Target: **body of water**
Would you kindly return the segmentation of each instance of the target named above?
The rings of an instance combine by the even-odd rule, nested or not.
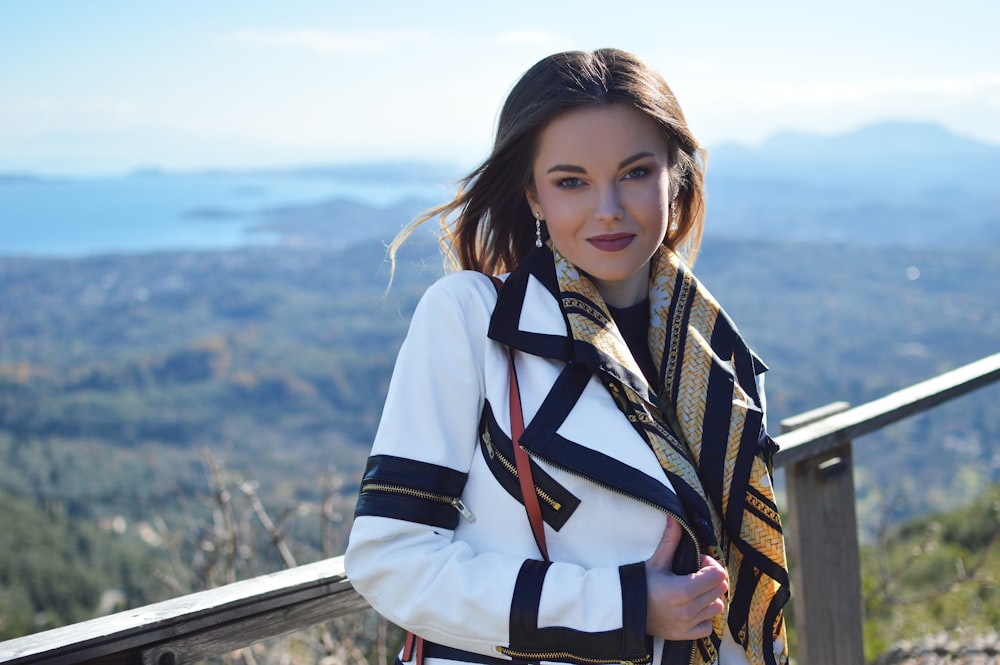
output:
[[[389,168],[384,177],[353,178],[289,173],[184,174],[144,173],[102,178],[47,178],[0,176],[0,256],[70,256],[114,252],[140,252],[183,249],[221,249],[275,241],[273,235],[252,231],[267,210],[283,206],[306,205],[344,197],[377,206],[387,206],[409,196],[439,201],[447,196],[447,184],[435,184],[432,179],[394,178]]]

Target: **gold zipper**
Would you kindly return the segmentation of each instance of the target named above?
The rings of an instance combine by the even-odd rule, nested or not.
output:
[[[452,497],[403,486],[390,485],[379,483],[369,483],[362,486],[361,493],[368,491],[383,492],[400,494],[448,504],[455,508],[468,522],[475,522],[476,518],[474,514],[466,507],[459,497]]]
[[[622,665],[641,665],[645,663],[649,663],[652,659],[650,654],[640,659],[632,660],[600,659],[583,657],[569,652],[525,652],[513,650],[505,647],[496,647],[498,652],[512,658],[520,658],[526,660],[550,660],[569,659],[585,663],[591,663],[597,665],[609,665],[615,663]]]
[[[520,477],[515,464],[501,454],[500,451],[495,449],[491,438],[488,432],[485,432],[484,438],[490,458],[492,459],[496,458],[507,471],[515,477]],[[559,511],[562,507],[561,503],[553,498],[536,484],[534,488],[537,496],[551,507],[554,511]]]

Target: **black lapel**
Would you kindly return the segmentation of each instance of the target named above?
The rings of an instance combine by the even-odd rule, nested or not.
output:
[[[508,276],[500,293],[492,316],[488,333],[489,338],[510,347],[530,354],[569,362],[573,358],[572,339],[568,333],[560,335],[550,335],[520,330],[520,320],[525,300],[527,288],[531,277],[538,279],[554,298],[553,307],[559,309],[559,290],[551,251],[546,245],[532,251],[520,265]]]

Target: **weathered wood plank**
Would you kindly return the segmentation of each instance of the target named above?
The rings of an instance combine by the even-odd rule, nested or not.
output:
[[[863,624],[859,546],[858,542],[851,444],[847,443],[819,458],[814,458],[786,466],[786,489],[789,504],[787,542],[794,561],[791,572],[797,646],[796,661],[813,665],[864,664]]]
[[[849,403],[844,401],[838,401],[780,420],[781,432],[784,433],[797,430],[805,426],[826,418],[832,415],[846,411],[850,408]]]
[[[130,658],[123,659],[114,655],[134,652],[136,659],[140,651],[168,641],[180,639],[215,629],[248,616],[281,612],[316,599],[322,599],[331,617],[336,615],[340,606],[356,608],[360,599],[347,580],[341,556],[173,599],[143,607],[0,643],[0,663],[16,664],[43,663],[54,665],[94,662],[139,662]]]
[[[859,554],[851,454],[853,449],[849,443],[826,454],[787,466],[785,478],[789,506],[785,526],[786,542],[791,562],[792,594],[798,643],[797,662],[825,665],[848,663],[863,663],[863,625]],[[836,402],[781,421],[782,432],[790,432],[849,409],[847,402]]]
[[[1000,352],[865,404],[775,437],[780,448],[774,459],[775,466],[788,466],[839,447],[861,436],[994,382],[1000,380]]]
[[[186,665],[231,652],[264,640],[274,638],[318,625],[340,616],[365,610],[369,607],[360,595],[353,593],[338,599],[333,607],[329,597],[314,598],[297,604],[260,612],[250,616],[242,616],[236,621],[207,630],[194,632],[191,636],[173,640],[142,651],[142,665]]]

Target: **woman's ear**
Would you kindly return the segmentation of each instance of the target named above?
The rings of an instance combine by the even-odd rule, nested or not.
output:
[[[531,211],[533,216],[544,218],[542,212],[537,200],[533,185],[529,184],[525,190],[525,194],[528,205]]]

